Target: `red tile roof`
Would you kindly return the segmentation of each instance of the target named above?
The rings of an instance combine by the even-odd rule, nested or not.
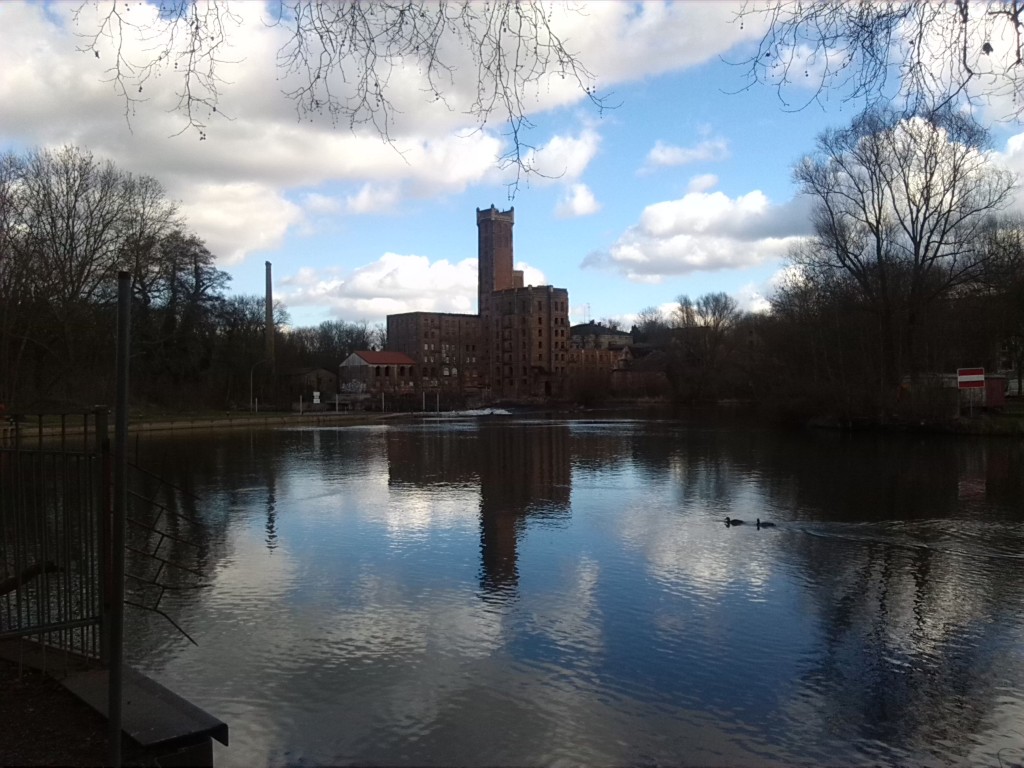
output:
[[[404,353],[388,351],[357,351],[353,353],[370,365],[415,365],[414,361]]]

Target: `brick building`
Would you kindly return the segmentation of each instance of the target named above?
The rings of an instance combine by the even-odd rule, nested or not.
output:
[[[387,345],[390,350],[400,351],[416,361],[416,387],[474,394],[481,390],[483,371],[480,346],[480,322],[478,316],[452,313],[413,312],[387,316]]]
[[[568,291],[550,286],[524,286],[523,272],[514,269],[513,229],[514,209],[500,211],[493,207],[477,211],[478,239],[478,315],[418,312],[387,316],[388,350],[402,352],[415,362],[417,388],[481,395],[485,399],[521,400],[558,396],[564,392],[569,336]]]

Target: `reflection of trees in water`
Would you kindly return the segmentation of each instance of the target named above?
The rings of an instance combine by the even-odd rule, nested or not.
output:
[[[252,515],[262,513],[267,548],[277,547],[279,523],[278,497],[280,483],[310,468],[327,476],[336,471],[364,470],[380,460],[380,442],[352,430],[330,431],[239,430],[220,433],[178,433],[142,436],[133,446],[133,458],[146,472],[138,473],[132,490],[147,499],[155,500],[175,514],[160,514],[160,509],[140,502],[135,513],[150,526],[171,534],[173,539],[138,526],[128,526],[129,545],[145,553],[157,551],[165,558],[185,565],[211,579],[231,556],[232,527],[250,524]],[[182,642],[161,618],[135,611],[129,613],[134,651],[147,653]],[[194,590],[164,596],[168,612],[190,633],[195,631],[188,618],[199,597]],[[152,575],[159,564],[142,554],[129,552],[125,569]],[[166,568],[164,580],[173,587],[188,587],[204,580],[189,573]],[[262,503],[253,501],[257,493]]]
[[[277,546],[277,522],[276,499],[276,492],[274,484],[268,485],[266,507],[267,505],[266,530],[266,542],[268,550],[273,551]]]
[[[941,754],[962,734],[983,732],[1008,673],[1004,665],[1017,668],[1012,649],[1014,619],[1024,607],[1024,579],[1014,569],[982,568],[970,557],[918,547],[908,548],[885,542],[870,543],[812,536],[794,536],[790,542],[809,575],[808,595],[824,629],[821,656],[803,675],[803,685],[817,694],[821,705],[816,716],[827,729],[853,728],[861,739],[875,739],[899,748],[921,751],[942,742]]]
[[[995,443],[887,438],[812,437],[766,455],[769,470],[764,488],[771,504],[796,520],[814,521],[814,528],[803,532],[797,524],[780,542],[802,566],[808,594],[824,630],[823,656],[804,675],[804,685],[821,696],[820,721],[827,728],[856,728],[857,736],[920,752],[940,743],[944,752],[957,734],[983,732],[1009,673],[1019,659],[1013,632],[1024,609],[1024,572],[1006,554],[1024,552],[1024,530],[1002,526],[1001,514],[964,505],[964,478],[975,479],[989,489],[985,495],[1019,503],[1019,478],[1024,472],[1019,447]]]

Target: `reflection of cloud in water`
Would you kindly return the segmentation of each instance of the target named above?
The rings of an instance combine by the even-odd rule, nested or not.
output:
[[[501,644],[502,636],[501,615],[488,610],[483,605],[465,600],[466,591],[449,590],[410,595],[404,583],[385,579],[365,571],[350,588],[352,599],[359,607],[337,611],[333,615],[323,617],[325,646],[331,656],[346,663],[361,663],[367,660],[391,657],[407,657],[425,652],[431,645],[431,653],[461,657],[486,656]]]
[[[293,648],[300,647],[308,629],[292,621],[286,595],[296,588],[302,572],[286,545],[269,552],[260,526],[238,527],[229,552],[213,575],[208,595],[194,607],[185,623],[202,627],[195,633],[199,647],[188,646],[157,669],[140,668],[229,724],[231,748],[215,745],[215,764],[266,765],[276,745],[287,739],[287,729],[264,699],[253,697],[253,680],[276,678],[282,662],[286,663]],[[216,684],[211,684],[210,670],[215,670]],[[252,621],[254,614],[262,618]]]
[[[230,596],[231,600],[245,602],[257,599],[261,604],[278,599],[292,590],[295,586],[298,569],[286,542],[275,547],[272,552],[268,551],[265,539],[266,530],[248,526],[235,534],[231,541],[231,550],[218,564],[212,580],[212,594]]]
[[[620,534],[625,545],[642,552],[652,575],[675,593],[695,593],[706,599],[713,599],[732,586],[742,584],[747,595],[764,593],[772,573],[771,562],[775,556],[769,547],[771,534],[749,524],[738,528],[728,528],[716,519],[675,517],[650,512],[645,504],[624,510],[620,518]]]
[[[596,561],[583,557],[575,566],[575,570],[569,575],[567,588],[534,596],[532,620],[536,625],[538,632],[548,637],[560,647],[568,649],[574,654],[581,651],[588,655],[572,656],[576,661],[585,665],[594,661],[593,655],[602,652],[604,644],[602,623],[596,594],[600,569]]]
[[[422,488],[411,487],[398,490],[394,488],[390,489],[390,497],[386,505],[378,505],[365,519],[383,523],[391,536],[400,536],[426,532],[431,529],[476,528],[478,523],[479,491],[474,488],[449,487],[440,492],[437,488]]]

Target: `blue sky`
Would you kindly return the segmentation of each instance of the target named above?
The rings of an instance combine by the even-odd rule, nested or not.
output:
[[[287,304],[294,325],[311,325],[327,319],[380,323],[388,313],[418,310],[475,312],[476,208],[516,206],[515,257],[528,282],[568,288],[573,322],[612,317],[627,323],[646,306],[670,306],[679,295],[726,291],[748,309],[763,308],[789,248],[808,232],[806,204],[795,196],[789,170],[825,127],[847,124],[859,107],[833,96],[830,104],[787,112],[772,87],[745,89],[745,70],[722,60],[741,60],[759,34],[755,24],[730,24],[736,3],[595,3],[572,15],[556,4],[556,23],[596,77],[598,89],[616,107],[600,114],[577,92],[558,82],[549,83],[532,99],[534,128],[526,135],[546,176],[527,179],[509,201],[508,174],[499,170],[495,158],[508,148],[502,126],[471,132],[472,124],[423,100],[414,80],[393,80],[402,112],[395,125],[395,147],[319,120],[301,122],[280,89],[273,63],[281,32],[260,24],[261,3],[234,3],[241,20],[225,75],[222,108],[233,120],[211,120],[205,141],[183,128],[183,118],[171,110],[174,100],[171,72],[147,85],[147,98],[126,122],[124,106],[103,74],[109,59],[75,51],[80,42],[71,16],[78,2],[0,4],[0,104],[0,147],[18,150],[76,143],[130,171],[157,177],[232,278],[230,293],[262,293],[265,260],[273,263],[275,297]],[[1017,129],[1002,126],[995,137],[1000,159],[1016,169],[1024,166]],[[800,102],[811,94],[798,83],[788,95]],[[141,3],[133,12],[152,12]]]

